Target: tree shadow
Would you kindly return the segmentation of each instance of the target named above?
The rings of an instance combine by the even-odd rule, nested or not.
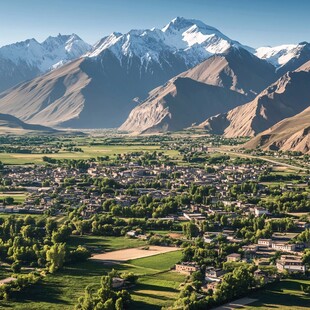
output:
[[[140,301],[133,301],[131,305],[130,305],[128,309],[131,310],[160,310],[162,307],[158,305],[153,305]]]
[[[117,264],[106,264],[101,262],[93,261],[85,261],[87,262],[80,263],[70,264],[70,266],[66,266],[61,272],[62,275],[69,276],[79,276],[77,277],[86,276],[88,277],[93,276],[102,276],[106,274],[112,270],[113,269],[120,271],[120,272],[125,271],[130,271],[130,269],[134,269],[134,267],[131,267],[127,265]]]
[[[273,304],[281,306],[285,306],[293,308],[298,307],[309,309],[310,307],[310,297],[304,294],[299,295],[286,292],[289,291],[294,291],[301,292],[300,283],[292,281],[284,281],[274,285],[274,287],[265,290],[260,292],[254,293],[249,297],[259,299],[250,306],[253,307],[258,307],[256,308],[263,307],[274,308]]]
[[[158,291],[174,293],[176,293],[179,291],[175,289],[170,287],[161,286],[150,284],[138,283],[135,288],[135,291],[141,289],[141,290]]]
[[[29,289],[19,292],[15,295],[13,295],[9,302],[1,302],[0,308],[15,308],[15,305],[20,304],[25,304],[35,302],[44,302],[56,304],[70,304],[67,302],[58,297],[60,297],[62,293],[62,287],[66,287],[57,282],[48,282],[48,283],[43,280],[36,284],[30,287]]]

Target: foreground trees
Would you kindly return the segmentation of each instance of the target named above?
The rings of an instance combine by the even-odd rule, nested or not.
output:
[[[49,264],[48,269],[50,273],[53,273],[62,267],[65,261],[66,252],[66,248],[64,243],[55,243],[46,253],[46,259]]]
[[[252,289],[257,286],[257,282],[253,275],[253,266],[249,265],[241,265],[233,270],[232,272],[225,274],[221,283],[215,290],[214,293],[211,289],[206,297],[202,298],[201,290],[194,284],[198,281],[194,281],[190,284],[185,285],[180,294],[174,305],[168,309],[189,309],[187,310],[209,309],[214,306],[219,305],[238,297],[244,295]]]
[[[131,297],[127,290],[123,290],[115,291],[112,284],[113,282],[113,276],[119,276],[116,272],[112,270],[107,276],[103,276],[101,279],[100,287],[97,291],[92,289],[88,285],[85,290],[84,296],[79,298],[78,303],[75,308],[77,310],[121,310],[127,308],[131,301]]]
[[[24,218],[10,216],[4,219],[0,217],[0,260],[11,265],[13,272],[18,273],[22,267],[34,267],[46,268],[51,274],[62,268],[65,263],[72,262],[85,261],[90,255],[89,251],[85,248],[81,246],[74,248],[69,251],[68,247],[66,243],[72,231],[68,225],[64,224],[60,225],[55,221],[51,219],[37,219],[28,215]]]
[[[30,274],[23,275],[19,275],[16,279],[11,281],[11,282],[4,284],[3,283],[0,287],[0,300],[7,300],[11,298],[14,298],[19,292],[28,288],[35,284],[40,280],[40,276],[33,273],[28,273]]]

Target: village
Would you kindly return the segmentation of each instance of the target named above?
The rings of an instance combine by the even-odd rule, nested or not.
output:
[[[24,202],[18,203],[7,199],[0,202],[0,212],[6,214],[24,214],[58,216],[66,216],[71,213],[86,222],[99,215],[110,216],[126,221],[120,229],[109,233],[154,242],[155,237],[149,234],[149,228],[155,225],[158,230],[163,227],[178,231],[177,237],[159,238],[156,242],[162,246],[170,245],[200,249],[217,256],[217,260],[207,259],[195,260],[195,255],[183,255],[182,261],[171,267],[177,272],[190,277],[194,274],[203,272],[201,280],[201,291],[208,295],[219,287],[225,274],[244,263],[257,266],[252,272],[253,277],[260,283],[267,284],[278,280],[285,275],[292,274],[305,275],[308,271],[308,264],[304,257],[310,243],[309,234],[310,222],[307,216],[299,216],[300,212],[309,210],[309,176],[305,175],[301,176],[292,174],[281,183],[275,185],[267,182],[269,176],[282,178],[276,171],[276,165],[265,161],[235,158],[208,153],[208,148],[195,146],[181,150],[184,159],[176,163],[161,151],[150,153],[144,151],[119,155],[113,160],[107,157],[78,161],[52,161],[46,156],[46,165],[8,165],[3,167],[2,176],[2,184],[9,193],[20,192],[27,193]],[[130,217],[140,220],[140,224],[130,224]]]

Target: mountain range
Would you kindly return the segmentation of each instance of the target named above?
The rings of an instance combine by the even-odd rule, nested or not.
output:
[[[308,62],[296,70],[288,72],[275,82],[262,91],[255,99],[248,103],[237,107],[223,114],[220,114],[210,117],[199,126],[206,129],[211,133],[223,135],[227,137],[253,136],[267,129],[285,118],[290,117],[302,111],[308,107],[310,102],[310,62]]]
[[[302,42],[298,44],[283,45],[274,47],[263,47],[256,49],[255,54],[258,57],[266,60],[276,67],[277,72],[279,76],[284,75],[287,71],[291,71],[295,70],[306,62],[310,60],[310,44],[306,42]]]
[[[103,38],[91,46],[76,35],[60,35],[48,38],[40,44],[34,39],[5,46],[0,49],[0,112],[17,117],[24,122],[55,127],[74,128],[101,128],[118,127],[124,131],[140,133],[152,133],[179,130],[191,126],[198,126],[211,132],[233,137],[241,135],[254,136],[288,117],[292,117],[308,107],[309,72],[307,63],[310,59],[310,44],[306,42],[254,49],[228,37],[217,29],[198,20],[177,17],[160,29],[132,30],[124,34],[115,32]]]
[[[117,127],[124,122],[129,113],[141,99],[147,97],[149,91],[214,54],[225,52],[231,45],[242,46],[237,41],[233,41],[216,29],[196,20],[190,20],[182,18],[176,18],[161,29],[132,30],[126,34],[113,33],[97,42],[91,51],[76,61],[37,78],[33,83],[26,82],[6,91],[0,95],[0,110],[5,113],[13,114],[25,121],[35,123],[44,123],[50,126],[59,126],[81,128],[88,128]],[[80,72],[87,82],[83,84],[77,80],[72,72]],[[59,92],[53,88],[42,86],[52,84],[63,90]],[[59,117],[59,110],[65,111],[74,110],[63,114]],[[39,91],[33,85],[41,85]]]
[[[220,55],[215,55],[189,70],[184,72],[171,80],[163,86],[156,89],[150,93],[150,95],[144,102],[133,109],[125,123],[120,128],[120,130],[131,131],[142,133],[158,132],[180,130],[190,126],[195,123],[200,123],[207,117],[240,105],[256,97],[254,96],[276,79],[276,74],[273,66],[267,62],[258,58],[243,48],[233,46]]]
[[[22,42],[18,42],[14,44],[7,45],[0,48],[0,91],[5,90],[19,83],[32,79],[49,71],[57,68],[70,61],[80,57],[91,49],[90,45],[83,41],[80,37],[75,34],[69,35],[59,35],[55,37],[51,36],[41,43],[32,38]]]
[[[264,131],[260,133],[255,137],[247,143],[245,145],[246,148],[255,148],[259,147],[263,149],[269,150],[293,151],[297,151],[310,154],[310,106],[300,113],[291,117],[285,119],[279,122],[275,125]]]

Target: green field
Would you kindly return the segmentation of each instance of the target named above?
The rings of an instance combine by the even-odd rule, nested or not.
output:
[[[0,302],[0,308],[4,308],[21,310],[36,309],[61,309],[66,310],[72,309],[79,296],[83,295],[84,289],[87,285],[91,285],[98,286],[101,276],[110,271],[112,267],[99,262],[89,261],[64,268],[61,272],[46,277],[37,285],[26,292],[20,294],[18,300],[6,302]],[[182,252],[178,251],[158,255],[142,259],[133,260],[125,264],[113,265],[114,268],[122,272],[132,272],[139,275],[138,282],[131,291],[133,301],[131,309],[161,309],[161,307],[172,304],[178,295],[178,287],[184,280],[184,276],[168,270],[179,260]]]
[[[82,159],[95,158],[99,156],[110,156],[112,157],[116,154],[121,154],[140,151],[160,151],[160,146],[150,145],[106,145],[104,146],[81,146],[84,152],[60,152],[56,154],[29,154],[7,153],[0,153],[0,161],[6,164],[18,164],[18,165],[31,163],[36,164],[42,164],[43,162],[42,157],[45,156],[58,159]],[[177,156],[179,152],[171,150],[165,150],[164,153],[171,156]]]
[[[143,246],[147,244],[144,240],[134,239],[123,237],[98,236],[71,236],[68,241],[68,245],[75,247],[79,245],[91,247],[96,247],[101,248],[105,251],[111,251],[118,250]]]
[[[177,297],[179,292],[178,289],[180,285],[184,280],[184,275],[179,274],[174,272],[165,272],[150,276],[145,276],[139,279],[139,281],[136,287],[132,293],[132,295],[134,302],[131,309],[152,310],[158,310],[162,307],[171,305]]]
[[[273,285],[268,289],[258,292],[249,296],[251,298],[257,299],[257,301],[243,308],[249,310],[253,310],[257,309],[264,310],[270,309],[279,310],[304,310],[310,308],[310,296],[303,293],[300,288],[301,284],[306,284],[310,285],[310,280],[297,280],[287,279]]]
[[[10,193],[6,193],[0,192],[0,200],[2,200],[6,198],[6,197],[10,197],[14,198],[14,203],[23,203],[25,201],[27,194],[28,193],[16,193],[12,192]]]
[[[133,261],[128,261],[128,264],[131,264],[137,267],[139,267],[149,269],[153,269],[159,271],[165,270],[169,270],[181,257],[181,251],[175,251],[170,253],[169,254],[169,255],[162,254],[154,256],[132,260]]]

